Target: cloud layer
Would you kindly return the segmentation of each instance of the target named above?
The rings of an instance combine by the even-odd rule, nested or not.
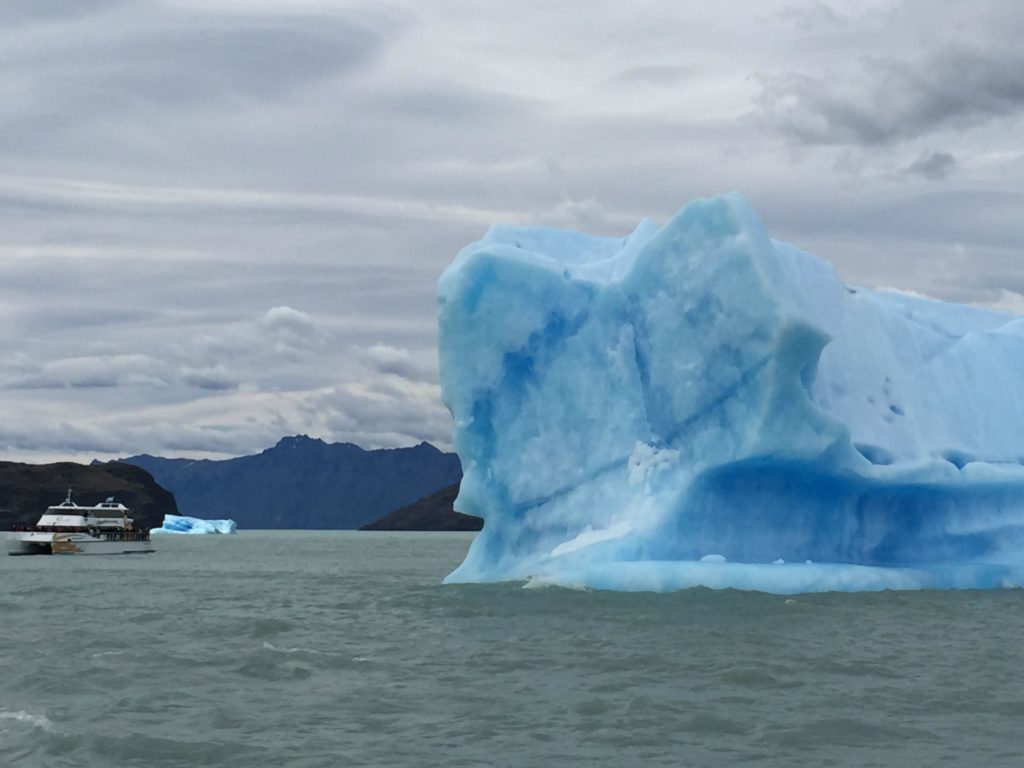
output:
[[[607,0],[550,4],[328,0],[11,0],[0,5],[0,322],[0,457],[36,460],[150,453],[222,456],[257,451],[297,431],[381,448],[427,440],[448,448],[452,424],[438,396],[433,294],[436,277],[456,252],[493,222],[566,226],[622,235],[643,215],[663,220],[692,198],[738,188],[762,212],[772,233],[832,260],[846,279],[1020,311],[1024,289],[1024,152],[1018,139],[1024,118],[1024,9],[1014,2],[879,0],[858,4],[771,0],[740,14],[725,6],[641,0],[627,7]]]

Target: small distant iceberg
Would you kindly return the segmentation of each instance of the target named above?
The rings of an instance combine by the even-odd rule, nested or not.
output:
[[[205,520],[187,516],[165,515],[162,526],[151,530],[151,534],[160,534],[164,533],[177,534],[234,534],[237,530],[237,525],[234,520],[226,519]]]

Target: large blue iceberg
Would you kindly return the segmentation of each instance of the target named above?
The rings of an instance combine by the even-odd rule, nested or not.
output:
[[[206,520],[192,517],[172,515],[167,514],[164,518],[162,526],[152,530],[151,534],[169,533],[174,534],[232,534],[236,532],[238,526],[233,519],[218,519]]]
[[[700,585],[780,592],[939,587],[984,588],[1024,584],[1024,318],[894,293],[846,287],[828,263],[768,236],[761,221],[740,195],[692,202],[663,229],[646,220],[628,237],[612,239],[549,229],[496,227],[460,253],[439,281],[439,332],[443,398],[456,420],[455,445],[465,471],[456,509],[485,518],[484,529],[448,582],[519,580],[626,590],[668,590]]]

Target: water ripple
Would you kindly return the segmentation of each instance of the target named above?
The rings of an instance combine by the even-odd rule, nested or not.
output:
[[[766,766],[1024,765],[1018,732],[1024,709],[1017,683],[1024,661],[1024,591],[803,595],[796,601],[732,590],[629,595],[518,584],[441,586],[443,575],[461,560],[471,537],[305,532],[241,533],[228,549],[206,540],[164,542],[145,562],[130,558],[47,559],[45,566],[0,560],[0,576],[13,609],[0,624],[0,766],[16,768],[227,767],[319,768],[326,765],[369,766],[734,765],[751,761]],[[68,599],[68,583],[88,599]]]

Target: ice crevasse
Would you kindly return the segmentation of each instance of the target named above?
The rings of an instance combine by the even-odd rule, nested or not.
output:
[[[740,195],[691,202],[663,228],[645,220],[626,238],[605,238],[554,229],[493,227],[482,240],[463,249],[440,278],[438,292],[442,396],[455,418],[455,445],[465,472],[455,509],[485,518],[484,528],[448,582],[519,580],[623,590],[669,590],[701,585],[785,592],[898,588],[986,588],[1024,584],[1024,317],[843,284],[829,263],[769,237],[762,222]]]

